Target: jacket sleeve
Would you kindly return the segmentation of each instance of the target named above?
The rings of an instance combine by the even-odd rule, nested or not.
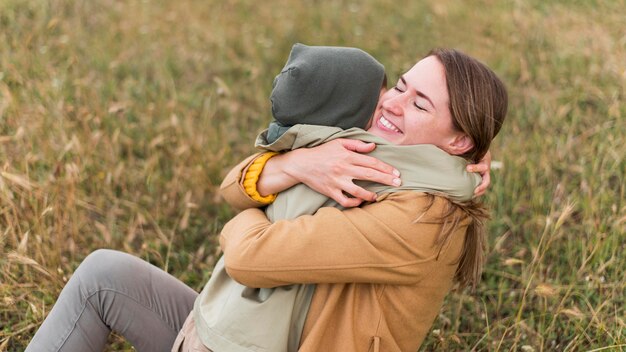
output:
[[[238,282],[251,287],[273,287],[297,283],[365,283],[414,284],[442,263],[436,261],[440,249],[434,242],[440,231],[441,223],[437,221],[428,221],[429,216],[424,216],[418,221],[420,202],[416,202],[417,197],[409,192],[392,194],[385,200],[358,208],[341,211],[330,207],[322,208],[314,215],[299,217],[293,220],[283,220],[271,224],[261,210],[249,209],[242,212],[225,225],[220,238],[220,243],[224,252],[226,269],[229,275]],[[426,214],[441,211],[440,207],[434,206]],[[465,234],[466,223],[460,231]],[[465,236],[456,236],[461,242]]]
[[[246,192],[242,184],[242,178],[248,168],[262,153],[257,153],[247,158],[229,171],[220,186],[220,194],[226,201],[229,204],[236,209],[241,210],[251,208],[257,208],[265,206],[266,204],[252,199]]]

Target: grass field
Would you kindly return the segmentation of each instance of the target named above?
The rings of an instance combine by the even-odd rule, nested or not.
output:
[[[489,254],[483,280],[476,291],[451,293],[421,350],[428,351],[626,351],[626,161],[626,2],[622,0],[502,1],[353,1],[155,0],[133,1],[95,0],[0,0],[0,351],[22,351],[77,265],[91,250],[104,247],[125,250],[160,266],[198,290],[205,284],[218,254],[215,237],[234,212],[215,193],[227,169],[253,150],[252,139],[270,120],[268,98],[272,80],[283,64],[293,43],[360,46],[385,64],[391,83],[433,46],[456,47],[484,61],[504,79],[510,89],[510,113],[492,149],[497,167],[485,201],[493,210],[489,230]],[[112,350],[131,348],[114,337]]]

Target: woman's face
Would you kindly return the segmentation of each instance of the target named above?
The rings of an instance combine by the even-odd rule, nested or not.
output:
[[[432,144],[450,153],[449,144],[459,132],[454,131],[449,107],[449,97],[447,89],[444,67],[435,56],[430,56],[423,59],[401,77],[396,85],[381,96],[372,123],[368,131],[393,143],[401,145]]]

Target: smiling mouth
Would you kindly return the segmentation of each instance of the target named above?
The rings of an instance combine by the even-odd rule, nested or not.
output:
[[[379,123],[384,127],[389,130],[398,133],[402,133],[402,131],[396,126],[388,120],[383,116],[382,115],[379,119]]]

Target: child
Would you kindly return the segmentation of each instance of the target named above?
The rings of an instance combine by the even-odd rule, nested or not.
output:
[[[383,65],[367,53],[357,48],[337,47],[318,47],[295,44],[285,66],[275,78],[271,95],[272,113],[275,120],[270,125],[267,132],[267,142],[271,143],[275,141],[293,125],[300,124],[331,126],[347,129],[354,127],[365,129],[376,106],[381,89],[386,88],[386,78]]]
[[[275,79],[271,97],[274,122],[258,136],[256,144],[260,149],[276,152],[304,147],[312,147],[336,138],[352,138],[377,143],[377,149],[369,154],[389,163],[401,171],[403,185],[396,187],[362,182],[361,186],[377,193],[410,190],[443,194],[455,200],[469,200],[480,181],[479,176],[465,172],[466,161],[461,158],[450,155],[431,145],[398,146],[363,131],[374,113],[381,91],[385,89],[384,67],[367,53],[355,48],[325,47],[313,47],[295,44],[285,67]],[[227,275],[222,258],[217,264],[208,283],[196,300],[192,314],[200,340],[211,350],[222,352],[256,350],[279,351],[296,351],[315,285],[293,285],[268,289],[249,288],[237,283]],[[243,178],[245,191],[254,199],[267,204],[266,213],[271,222],[313,213],[322,206],[339,206],[334,201],[300,184],[274,196],[261,197],[256,190],[256,182],[265,162],[273,153],[263,153],[252,164]]]

